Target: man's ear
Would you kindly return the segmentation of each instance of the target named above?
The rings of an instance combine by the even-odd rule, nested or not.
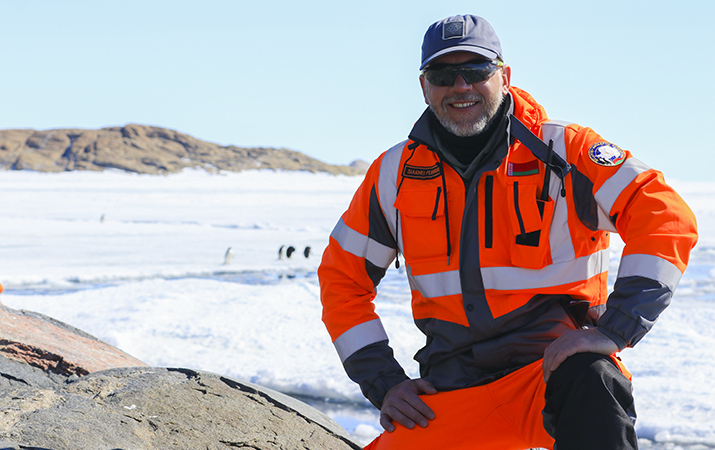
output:
[[[428,82],[425,80],[424,75],[420,75],[419,78],[420,83],[425,103],[429,105],[427,98],[427,91],[428,87],[427,86]]]
[[[511,70],[510,66],[506,65],[504,66],[503,66],[501,71],[502,81],[502,93],[503,95],[507,95],[509,91],[510,85]]]

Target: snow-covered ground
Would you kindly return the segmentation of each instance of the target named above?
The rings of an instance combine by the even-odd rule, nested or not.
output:
[[[51,174],[4,171],[0,173],[0,281],[6,289],[0,299],[7,306],[41,312],[78,327],[154,366],[183,367],[215,372],[289,393],[325,411],[358,439],[367,442],[378,433],[377,414],[345,374],[320,319],[319,291],[315,272],[331,229],[347,205],[361,178],[297,172],[260,171],[214,174],[194,170],[168,176],[136,175],[113,171]],[[701,238],[673,302],[653,330],[635,349],[624,351],[622,356],[634,377],[642,449],[715,449],[715,344],[715,183],[671,182],[697,213]],[[377,306],[399,359],[411,376],[417,376],[417,366],[411,357],[423,342],[411,319],[408,288],[402,272],[391,268],[380,286]],[[278,259],[280,246],[292,246],[297,250],[291,259]],[[612,270],[614,274],[622,242],[613,242]],[[235,254],[230,264],[224,264],[224,254],[230,246]],[[309,257],[303,257],[305,247],[312,247]]]

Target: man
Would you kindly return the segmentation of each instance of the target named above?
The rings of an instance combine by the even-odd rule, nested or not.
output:
[[[423,39],[420,84],[428,107],[409,134],[409,139],[384,152],[372,165],[348,209],[332,233],[319,270],[324,320],[349,377],[359,384],[365,396],[381,411],[380,422],[386,431],[367,448],[523,449],[533,447],[568,449],[637,449],[631,379],[615,353],[638,343],[671,299],[697,238],[693,213],[657,172],[586,127],[548,119],[543,108],[526,92],[510,85],[511,68],[504,64],[500,42],[491,26],[479,16],[449,17],[430,26]],[[422,377],[410,380],[393,356],[387,336],[374,309],[375,288],[394,259],[403,258],[411,288],[414,321],[426,337],[426,345],[416,355]],[[626,243],[613,293],[607,294],[609,232],[618,232]]]

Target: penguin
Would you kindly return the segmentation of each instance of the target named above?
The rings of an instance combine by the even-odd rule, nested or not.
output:
[[[293,246],[289,246],[286,251],[286,256],[287,258],[291,258],[292,254],[295,252],[295,248]]]
[[[278,252],[278,260],[283,259],[284,253],[284,245],[281,245]]]
[[[224,258],[224,265],[230,265],[234,255],[233,252],[232,247],[229,247],[226,252]]]
[[[303,253],[305,257],[305,258],[309,258],[309,257],[311,253],[311,248],[310,246],[306,246]]]

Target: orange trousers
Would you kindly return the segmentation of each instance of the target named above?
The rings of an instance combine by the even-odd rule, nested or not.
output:
[[[393,433],[384,432],[368,445],[364,450],[423,450],[445,449],[454,450],[522,450],[534,448],[553,449],[554,440],[544,429],[542,411],[545,405],[546,385],[543,380],[542,360],[539,360],[487,385],[420,396],[433,411],[436,417],[424,428],[416,426],[412,431],[396,423],[396,429]],[[616,356],[612,354],[611,359],[622,374],[630,380],[632,376]]]
[[[543,380],[542,361],[540,360],[487,385],[420,396],[434,412],[435,417],[426,428],[416,427],[410,430],[396,423],[396,429],[393,433],[384,432],[364,449],[369,450],[400,449],[421,450],[447,449],[454,450],[469,449],[492,450],[522,450],[537,447],[552,449],[555,440],[548,435],[543,426],[542,411],[545,404],[544,397],[546,386]]]

